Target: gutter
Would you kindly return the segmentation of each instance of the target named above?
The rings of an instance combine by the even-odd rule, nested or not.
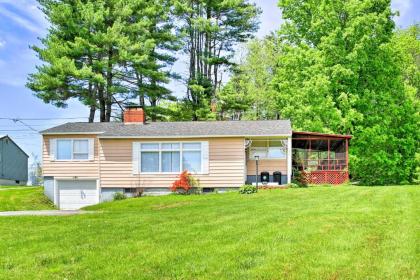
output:
[[[188,138],[228,138],[243,137],[247,138],[248,137],[262,138],[267,137],[292,137],[292,134],[278,134],[274,135],[183,135],[179,136],[175,135],[171,136],[161,136],[157,135],[151,136],[98,136],[99,139],[172,139],[179,138],[183,139]]]

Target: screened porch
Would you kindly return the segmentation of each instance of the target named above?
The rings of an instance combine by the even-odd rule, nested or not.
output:
[[[306,132],[293,132],[292,149],[292,163],[295,175],[298,171],[303,176],[308,183],[315,184],[339,184],[343,183],[349,179],[348,166],[348,147],[351,136],[347,135],[336,135]]]

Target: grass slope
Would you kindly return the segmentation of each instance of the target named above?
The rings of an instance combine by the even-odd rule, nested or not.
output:
[[[419,247],[419,209],[420,187],[343,187],[339,188],[315,188],[262,191],[255,195],[240,195],[235,193],[219,195],[150,197],[108,203],[88,208],[102,212],[87,215],[63,217],[10,217],[0,218],[0,278],[9,279],[274,279],[418,279]]]
[[[43,195],[43,191],[41,187],[34,187],[4,186],[0,186],[0,211],[6,211],[29,210],[43,210],[54,209],[54,208],[50,201]]]

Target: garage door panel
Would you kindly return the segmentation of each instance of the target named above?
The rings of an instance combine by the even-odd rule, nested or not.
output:
[[[59,205],[60,209],[69,210],[73,210],[82,208],[91,205],[98,203],[96,181],[92,180],[93,181],[58,181],[59,199]]]

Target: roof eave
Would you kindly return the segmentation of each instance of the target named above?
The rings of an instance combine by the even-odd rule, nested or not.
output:
[[[252,137],[290,137],[293,135],[291,134],[277,134],[273,135],[187,135],[173,136],[175,135],[167,136],[161,136],[157,135],[153,136],[105,136],[107,135],[102,136],[98,136],[99,139],[174,139],[179,138],[183,139],[190,138],[226,138],[245,137],[243,138]]]
[[[29,156],[15,141],[7,135],[4,135],[4,136],[0,138],[1,139],[7,138],[10,141],[28,158],[29,158]]]
[[[344,135],[336,134],[320,133],[316,132],[300,131],[293,131],[293,134],[297,134],[313,136],[325,137],[338,138],[343,138],[350,139],[354,137],[351,135]]]
[[[83,135],[102,134],[105,132],[42,132],[41,130],[40,134],[43,135]]]

